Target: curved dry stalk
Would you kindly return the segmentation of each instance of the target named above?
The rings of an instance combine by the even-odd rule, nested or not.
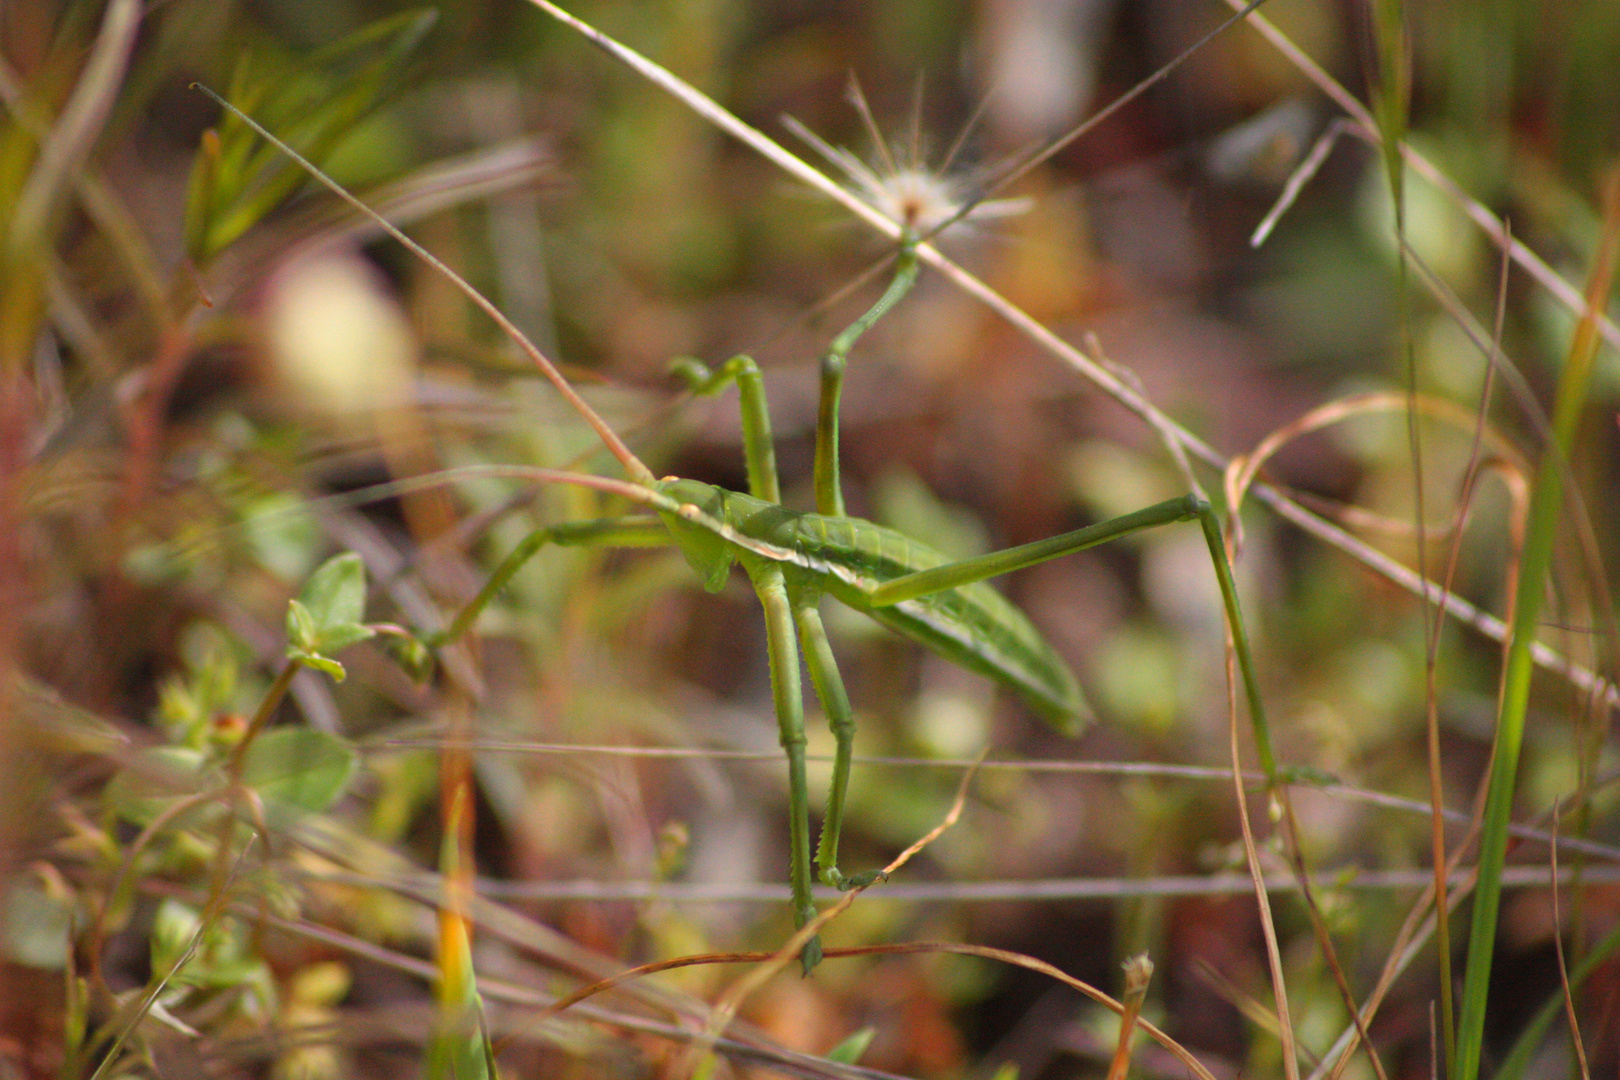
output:
[[[1557,851],[1555,845],[1551,852],[1550,875],[1550,890],[1552,905],[1552,932],[1562,993],[1580,1080],[1590,1080],[1590,1071],[1575,1007],[1569,973],[1566,963],[1559,900]],[[1551,817],[1553,830],[1556,835],[1561,808],[1555,799]]]
[[[1138,982],[1127,981],[1127,1000],[1122,1002],[1046,962],[1027,955],[997,948],[950,942],[910,942],[848,949],[827,949],[826,958],[861,955],[909,955],[939,953],[979,957],[1024,968],[1050,977],[1078,991],[1122,1017],[1120,1049],[1116,1051],[1115,1063],[1128,1062],[1128,1035],[1135,1028],[1140,1028],[1178,1059],[1200,1080],[1214,1080],[1213,1075],[1185,1047],[1139,1015],[1140,1005],[1153,964],[1147,962]],[[548,1007],[543,1016],[548,1016],[574,1005],[595,994],[648,974],[703,963],[755,962],[776,958],[781,954],[745,953],[686,957],[645,965],[592,985]],[[794,955],[790,952],[782,964],[790,963]]]
[[[1266,462],[1292,441],[1352,417],[1388,412],[1417,411],[1431,418],[1469,432],[1479,431],[1494,453],[1522,475],[1527,474],[1528,468],[1517,448],[1490,425],[1480,425],[1477,414],[1450,401],[1424,394],[1410,395],[1404,392],[1380,391],[1344,397],[1316,407],[1265,436],[1251,452],[1234,456],[1225,470],[1224,491],[1235,528],[1238,517],[1237,510]]]
[[[1045,975],[1081,993],[1119,1015],[1124,1015],[1125,1005],[1104,992],[1048,963],[1027,955],[997,948],[955,943],[932,942],[877,946],[872,951],[879,954],[906,955],[921,953],[945,953],[983,958],[1019,967]],[[1136,1025],[1168,1051],[1200,1080],[1215,1080],[1212,1073],[1189,1051],[1157,1026],[1138,1016]]]
[[[1041,973],[1075,990],[1120,1016],[1126,1007],[1106,993],[1044,961],[1008,950],[952,942],[912,942],[865,947],[859,950],[829,950],[828,956],[859,952],[865,955],[910,955],[939,953],[977,957]],[[254,907],[242,911],[268,925],[426,979],[434,976],[432,963],[307,920],[288,918]],[[744,1041],[720,1035],[713,1046],[731,1056],[759,1062],[807,1076],[887,1078],[890,1074],[838,1063],[770,1045],[766,1040]],[[570,1008],[589,1020],[692,1045],[701,1035],[697,1031],[579,1002]],[[540,1009],[550,1009],[558,999],[507,980],[492,978],[482,981],[481,989],[489,999]],[[1188,1049],[1148,1020],[1137,1018],[1137,1026],[1168,1051],[1199,1080],[1217,1079]],[[719,956],[670,961],[665,968],[689,961],[718,962]],[[751,963],[764,954],[736,954],[728,959]]]
[[[306,919],[289,918],[265,909],[262,905],[235,901],[229,906],[235,914],[427,981],[437,977],[433,963]],[[715,1046],[729,1056],[805,1077],[856,1080],[906,1080],[877,1070],[837,1063],[778,1046],[760,1033],[750,1032],[747,1039],[720,1037]],[[681,1043],[690,1043],[699,1036],[689,1025],[668,1023],[640,1015],[619,1012],[582,1003],[573,1009],[591,1022]],[[490,1000],[524,1008],[545,1009],[555,1000],[551,995],[505,979],[481,978],[479,991]],[[686,1008],[675,1010],[676,1015],[702,1015],[703,1003],[662,988],[649,987],[641,991],[642,1000],[651,1001],[655,996],[686,1001]],[[607,957],[590,954],[590,967],[601,968],[612,963]],[[160,888],[152,890],[164,894],[180,894],[183,890]]]

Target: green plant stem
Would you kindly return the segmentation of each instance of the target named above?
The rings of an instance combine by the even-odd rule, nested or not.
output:
[[[229,775],[233,781],[240,780],[247,751],[274,714],[289,690],[293,679],[302,665],[295,660],[288,660],[278,674],[262,700],[242,738],[234,749],[228,764]]]

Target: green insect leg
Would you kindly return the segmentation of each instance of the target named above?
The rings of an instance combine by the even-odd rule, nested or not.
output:
[[[809,836],[809,803],[805,755],[806,745],[798,651],[793,614],[780,564],[746,555],[741,559],[761,602],[765,616],[774,706],[779,728],[779,738],[788,762],[791,883],[795,925],[802,928],[816,913],[812,892],[812,873]],[[804,972],[808,974],[822,958],[819,938],[810,939],[800,956]]]
[[[861,316],[835,338],[820,362],[820,392],[814,465],[814,483],[817,513],[843,518],[845,511],[841,488],[839,453],[839,433],[841,394],[848,353],[860,336],[910,291],[918,276],[916,253],[917,237],[908,227],[902,235],[895,274],[883,295]]]
[[[711,370],[694,358],[678,358],[669,365],[672,372],[686,380],[691,391],[697,396],[711,396],[720,392],[734,381],[738,387],[750,494],[769,503],[781,503],[781,498],[769,412],[760,369],[751,357],[738,354],[716,370]]]
[[[820,879],[826,884],[846,890],[869,884],[881,875],[881,870],[846,878],[838,868],[838,848],[851,768],[852,748],[855,726],[849,701],[818,610],[815,594],[794,590],[793,607],[806,664],[835,741],[835,753],[831,783],[816,859]]]
[[[667,530],[655,517],[640,518],[604,519],[559,524],[535,530],[503,560],[474,599],[467,604],[444,630],[428,638],[428,645],[436,648],[455,643],[467,632],[487,605],[499,594],[527,561],[546,545],[625,547],[663,547],[672,543]]]

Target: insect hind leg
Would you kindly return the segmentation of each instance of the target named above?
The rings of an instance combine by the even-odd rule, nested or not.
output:
[[[817,607],[818,595],[809,590],[799,589],[793,598],[794,614],[807,668],[834,738],[835,750],[831,783],[816,855],[818,875],[823,883],[845,891],[866,886],[887,876],[881,869],[846,877],[838,867],[838,848],[851,768],[855,725],[847,694]]]

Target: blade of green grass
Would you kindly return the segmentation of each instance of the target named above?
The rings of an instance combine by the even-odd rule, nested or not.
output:
[[[1529,523],[1519,578],[1481,841],[1478,887],[1473,907],[1462,998],[1454,1080],[1474,1080],[1479,1071],[1502,878],[1519,756],[1522,744],[1533,667],[1530,650],[1545,594],[1561,512],[1563,478],[1584,408],[1599,337],[1598,321],[1612,290],[1616,260],[1620,253],[1620,168],[1607,177],[1604,194],[1604,230],[1588,283],[1585,313],[1576,329],[1556,393],[1552,443],[1544,451],[1532,496]]]

